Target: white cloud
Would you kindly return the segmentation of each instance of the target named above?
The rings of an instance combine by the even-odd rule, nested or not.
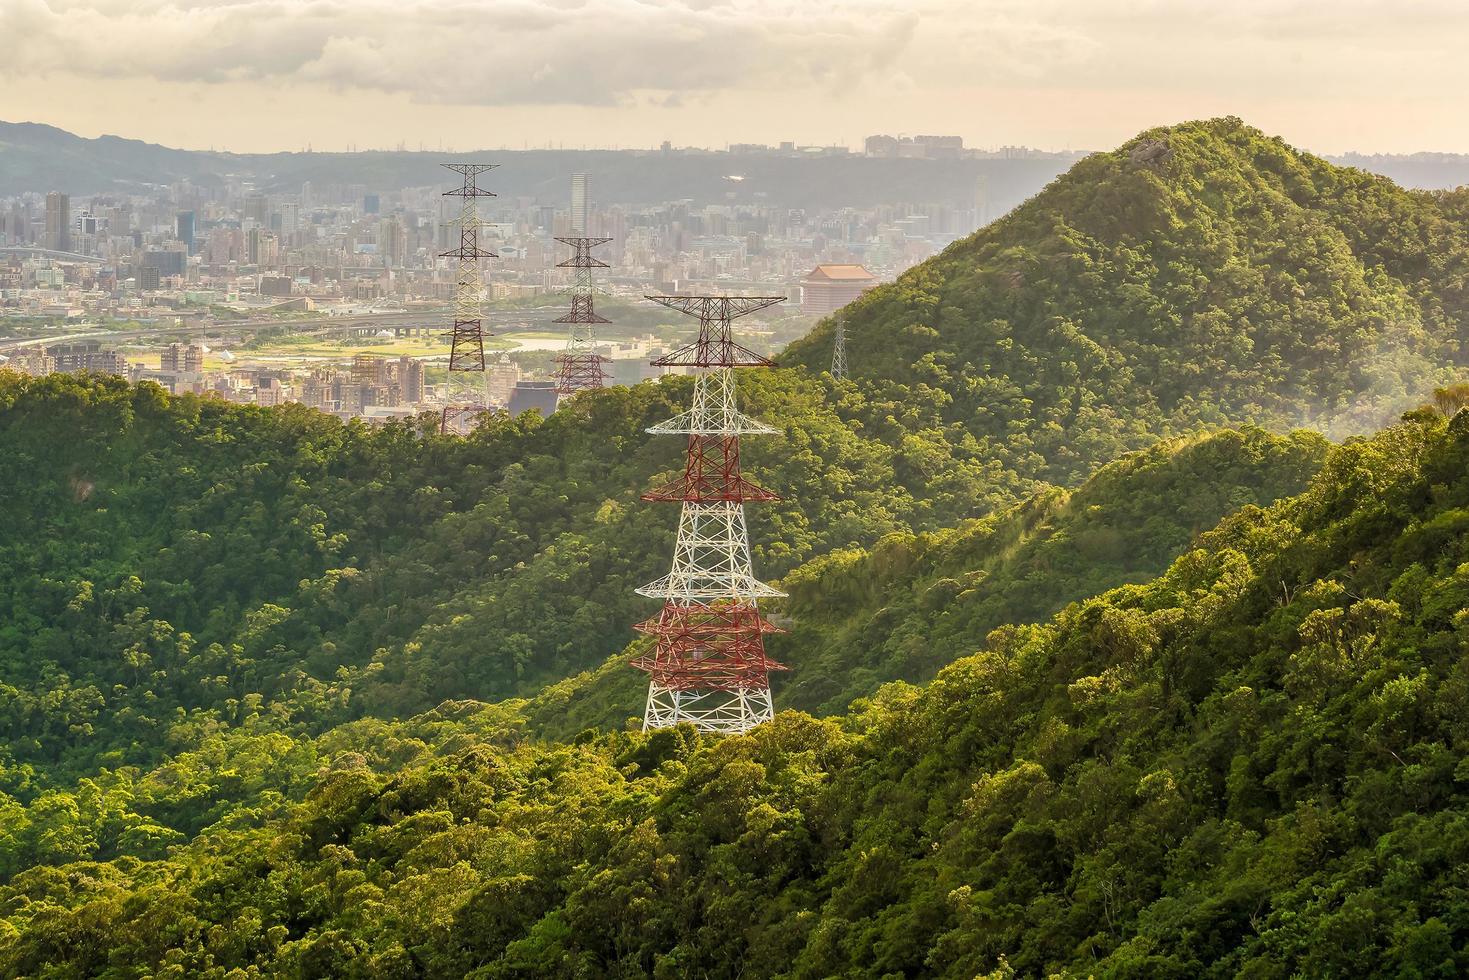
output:
[[[410,95],[422,101],[452,104],[606,104],[626,102],[638,92],[677,96],[702,91],[850,85],[873,71],[884,71],[904,55],[919,17],[900,4],[847,0],[816,4],[770,0],[514,0],[486,3],[445,0],[222,0],[190,4],[158,0],[82,4],[63,0],[0,0],[0,36],[18,39],[0,63],[0,76],[43,73],[214,83],[232,81],[303,82]]]
[[[1028,140],[1044,145],[1107,145],[1151,124],[1228,112],[1337,148],[1380,141],[1399,146],[1464,145],[1466,130],[1454,95],[1469,84],[1469,4],[1458,0],[993,0],[201,0],[0,0],[0,106],[9,117],[37,117],[94,131],[119,129],[200,144],[245,138],[265,144],[333,137],[352,142],[378,129],[433,138],[469,120],[495,138],[543,140],[550,131],[611,143],[672,137],[711,144],[778,133],[844,140],[874,131],[961,131],[980,144]]]

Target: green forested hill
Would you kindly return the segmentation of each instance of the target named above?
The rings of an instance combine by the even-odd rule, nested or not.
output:
[[[1021,503],[955,529],[887,535],[870,549],[840,548],[798,566],[780,582],[791,598],[766,602],[764,609],[789,632],[768,637],[767,649],[790,669],[774,677],[782,706],[830,715],[889,681],[928,682],[940,668],[978,648],[989,631],[1003,625],[1043,621],[1068,604],[1124,584],[1155,578],[1199,534],[1242,506],[1267,504],[1301,491],[1320,466],[1328,443],[1315,433],[1299,432],[1283,438],[1256,429],[1165,441],[1105,467],[1077,490],[1048,489]],[[642,712],[646,678],[626,669],[626,657],[618,654],[598,669],[542,690],[525,708],[533,733],[569,738],[588,726],[608,728]]]
[[[1135,449],[1139,436],[1199,420],[1320,425],[1340,433],[1373,430],[1428,388],[1427,379],[1466,362],[1465,319],[1469,311],[1469,191],[1435,194],[1405,191],[1383,178],[1330,164],[1232,119],[1215,119],[1146,132],[1114,152],[1091,155],[1017,210],[846,308],[850,370],[886,393],[944,391],[946,422],[962,426],[978,441],[982,456],[1008,467],[1039,456],[1039,477],[1064,486],[1076,482],[1097,443]],[[830,323],[791,347],[783,362],[820,369],[830,362]]]
[[[123,765],[148,765],[261,708],[286,732],[315,733],[360,716],[402,717],[448,699],[493,699],[530,694],[605,661],[634,638],[630,625],[651,611],[633,588],[657,575],[670,550],[674,511],[636,500],[661,467],[678,464],[677,441],[646,438],[640,429],[675,410],[680,385],[611,390],[547,421],[501,419],[469,440],[444,439],[395,425],[376,431],[298,408],[266,412],[162,394],[107,379],[0,377],[0,469],[15,519],[0,527],[0,611],[0,788],[16,791]],[[901,477],[902,454],[824,405],[822,388],[784,372],[751,380],[751,399],[788,428],[786,437],[752,442],[745,461],[788,500],[752,513],[757,561],[772,579],[828,555],[793,579],[792,635],[773,640],[776,655],[792,664],[787,703],[831,712],[889,679],[921,680],[976,645],[970,607],[989,625],[1046,617],[1068,601],[1160,569],[1190,538],[1243,502],[1265,503],[1298,490],[1319,456],[1320,445],[1253,434],[1163,446],[1097,480],[1072,503],[1054,490],[955,535],[885,540],[874,561],[922,566],[913,549],[966,546],[964,580],[996,573],[998,582],[965,591],[949,622],[966,624],[918,656],[835,638],[833,611],[900,622],[894,609],[847,608],[852,584],[816,583],[853,560],[852,549],[943,517],[953,521],[1005,493],[931,443],[928,460],[944,478]],[[546,693],[533,716],[548,731],[574,732],[585,724],[616,725],[637,708],[638,677],[619,661],[588,686]],[[986,568],[1012,540],[1026,542],[1001,568]],[[922,604],[950,586],[922,581]],[[1068,529],[1090,550],[1067,555]],[[904,590],[903,569],[891,568],[886,583]]]
[[[1045,974],[1156,976],[1464,973],[1469,921],[1461,905],[1464,679],[1469,437],[1461,390],[1381,435],[1331,448],[1316,434],[1276,435],[1303,420],[1341,432],[1370,425],[1461,369],[1467,197],[1418,195],[1294,152],[1229,119],[1153,131],[1118,152],[1090,157],[1026,207],[851,308],[853,378],[825,377],[826,328],[792,348],[782,370],[744,373],[741,398],[780,431],[743,447],[748,474],[785,499],[750,509],[757,571],[791,593],[773,604],[781,719],[746,739],[620,732],[639,704],[642,678],[624,665],[632,625],[656,606],[631,591],[666,568],[676,514],[637,497],[680,464],[681,444],[644,433],[688,400],[688,378],[584,394],[548,419],[494,417],[468,439],[439,437],[428,424],[349,425],[296,406],[260,411],[92,376],[0,381],[0,976],[720,976],[731,961],[747,976]]]
[[[136,845],[169,836],[127,808],[167,809],[193,790],[269,786],[190,844],[180,838],[166,858],[22,869],[0,892],[0,973],[23,976],[131,975],[434,976],[1005,976],[1458,976],[1468,967],[1462,869],[1469,858],[1467,607],[1469,596],[1469,411],[1451,421],[1426,411],[1375,438],[1336,448],[1304,494],[1266,508],[1247,506],[1201,539],[1160,578],[1071,605],[1047,625],[1000,628],[923,690],[895,683],[844,717],[821,722],[791,711],[746,738],[704,738],[687,731],[590,735],[557,746],[524,742],[515,709],[449,703],[410,722],[355,721],[314,742],[239,726],[136,783],[103,777],[29,807],[3,803],[6,847],[27,868],[44,848],[82,847],[89,832]],[[109,815],[89,831],[65,820],[76,812]],[[301,804],[284,802],[280,788],[305,791]]]
[[[489,699],[527,692],[598,663],[626,644],[650,605],[631,590],[657,575],[671,548],[676,512],[640,503],[636,495],[680,459],[678,441],[649,438],[643,428],[674,413],[689,392],[684,381],[608,390],[546,420],[500,418],[466,440],[441,438],[400,424],[375,430],[297,407],[268,412],[162,393],[104,378],[26,378],[0,371],[0,480],[7,506],[0,541],[0,789],[23,786],[41,769],[83,774],[100,767],[147,763],[259,708],[282,725],[316,732],[363,713],[392,717],[427,710],[446,698]],[[748,450],[751,467],[789,500],[765,508],[757,525],[756,558],[775,576],[811,556],[907,527],[918,511],[958,514],[1006,494],[944,454],[962,492],[939,482],[911,493],[895,473],[895,451],[847,425],[825,404],[822,386],[784,372],[751,382],[751,400],[792,431]]]

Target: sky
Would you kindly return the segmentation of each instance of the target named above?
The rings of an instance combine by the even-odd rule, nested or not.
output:
[[[968,146],[1026,145],[1049,149],[1108,149],[1147,127],[1230,114],[1314,152],[1469,152],[1469,114],[1462,110],[1469,74],[1469,3],[1460,0],[976,0],[384,0],[0,0],[0,120],[45,122],[89,137],[108,133],[186,148],[259,152],[302,149],[564,147],[722,146],[736,142],[852,145],[873,133],[961,135]]]

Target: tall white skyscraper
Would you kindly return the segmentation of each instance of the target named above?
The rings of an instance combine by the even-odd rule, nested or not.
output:
[[[572,175],[571,206],[571,231],[573,235],[587,235],[588,199],[588,175],[584,173],[577,173]]]

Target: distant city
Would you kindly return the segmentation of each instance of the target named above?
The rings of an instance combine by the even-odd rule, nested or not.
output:
[[[246,177],[173,181],[134,190],[76,196],[57,191],[0,197],[0,353],[4,366],[33,374],[90,370],[155,381],[169,389],[267,406],[295,400],[335,414],[382,419],[433,409],[441,402],[447,347],[445,318],[455,285],[455,264],[441,255],[458,244],[457,207],[442,184],[397,188],[310,180],[286,191]],[[570,279],[560,238],[576,227],[608,240],[600,286],[613,302],[632,308],[646,292],[762,292],[791,297],[773,316],[810,324],[996,217],[981,174],[965,207],[946,201],[895,201],[880,205],[803,208],[753,201],[681,199],[598,205],[596,173],[544,177],[545,192],[491,198],[482,208],[481,243],[497,255],[486,266],[489,331],[501,336],[486,373],[491,405],[547,411],[548,354],[559,347],[557,316]],[[638,310],[633,323],[612,323],[601,338],[614,382],[635,382],[654,375],[646,362],[662,350],[673,319]],[[864,156],[880,159],[949,160],[981,157],[956,136],[868,137]],[[730,146],[729,157],[843,155],[849,150],[788,144]],[[773,347],[783,339],[767,320],[751,324],[756,340]]]
[[[11,186],[110,186],[95,193],[31,190],[0,196],[0,366],[35,374],[91,370],[156,382],[169,389],[261,405],[300,402],[334,414],[378,420],[438,410],[447,398],[448,317],[455,286],[456,205],[442,194],[454,183],[440,165],[458,157],[410,153],[228,155],[176,150],[108,137],[90,141],[46,126],[0,123]],[[612,320],[597,336],[612,383],[632,383],[659,375],[647,364],[688,328],[641,301],[650,292],[776,293],[790,300],[744,325],[754,345],[774,350],[841,306],[1009,211],[1082,155],[1023,148],[973,149],[958,136],[877,134],[861,148],[781,143],[617,151],[504,151],[486,186],[500,194],[482,205],[481,243],[497,255],[484,266],[487,325],[486,399],[511,412],[555,407],[552,356],[563,347],[568,248],[555,240],[576,228],[610,240],[598,253],[611,266],[597,276]],[[1420,153],[1409,157],[1353,157],[1349,162],[1417,186],[1452,186],[1462,175],[1466,158]],[[67,147],[52,169],[40,166],[57,144]]]

